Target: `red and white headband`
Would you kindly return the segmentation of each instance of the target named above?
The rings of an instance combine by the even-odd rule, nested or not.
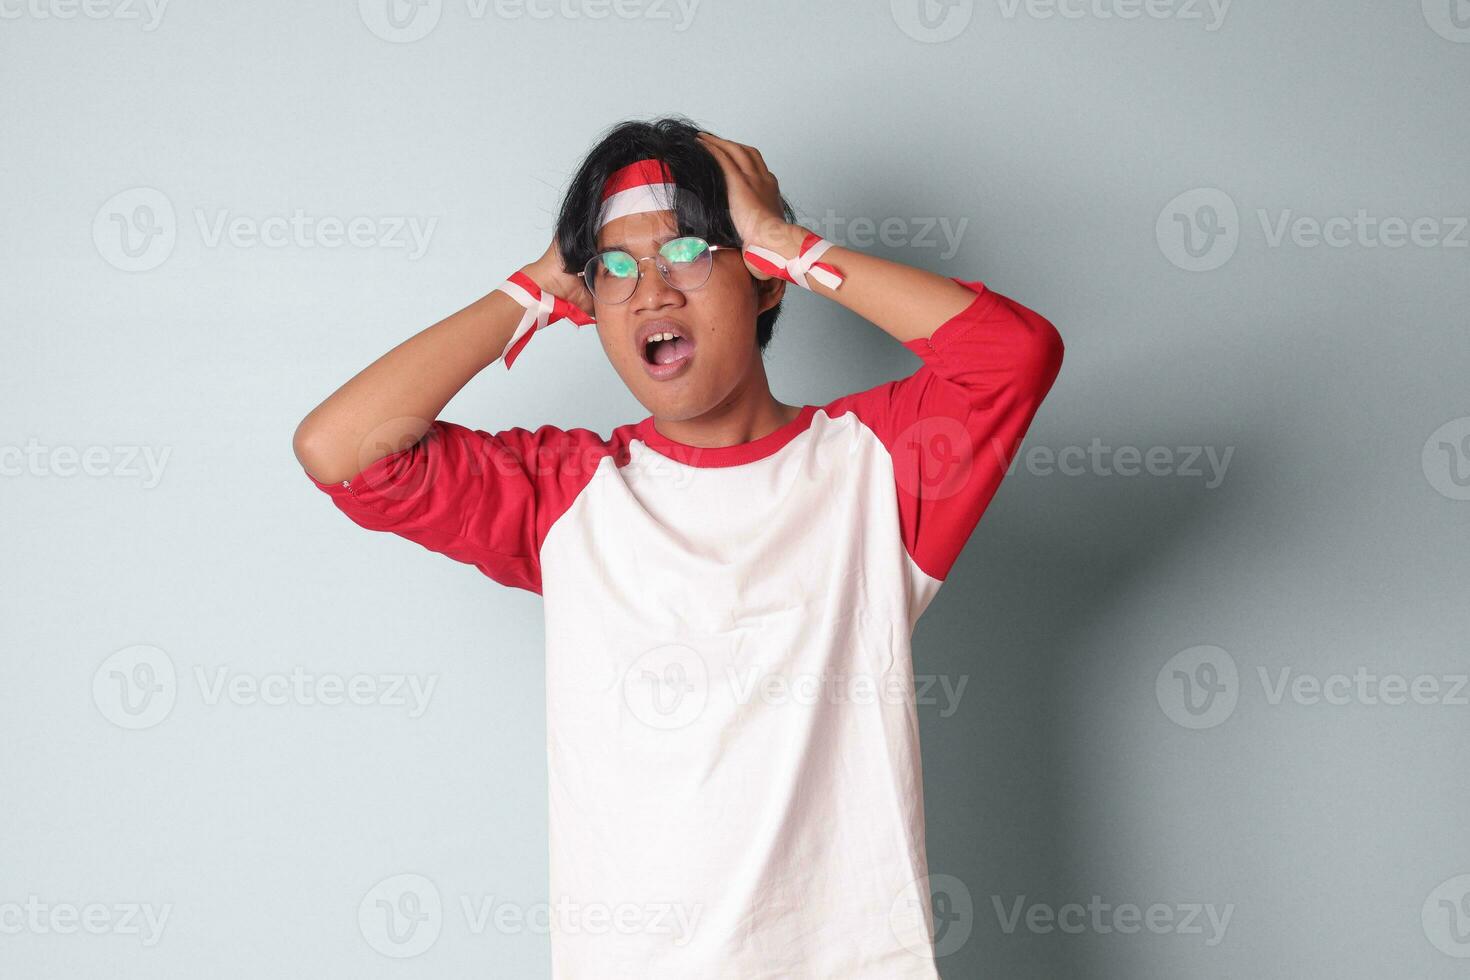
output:
[[[674,209],[678,191],[671,172],[663,161],[650,158],[627,165],[614,172],[604,185],[597,225],[599,231],[611,221],[633,214]]]
[[[633,214],[675,209],[675,203],[680,192],[668,167],[661,159],[649,158],[634,162],[615,171],[604,184],[597,222],[598,231],[613,220]],[[502,354],[507,370],[536,331],[562,319],[567,319],[580,326],[596,323],[593,317],[570,302],[545,292],[525,275],[518,272],[497,288],[517,301],[526,311]],[[830,289],[838,289],[844,278],[834,266],[818,260],[833,244],[810,231],[804,239],[797,256],[789,260],[772,250],[759,246],[746,246],[742,255],[752,265],[767,275],[809,289],[808,276]]]

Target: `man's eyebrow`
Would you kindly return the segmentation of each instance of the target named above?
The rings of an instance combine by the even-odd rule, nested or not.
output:
[[[619,250],[629,252],[631,251],[625,243],[613,243],[598,247],[599,251]],[[689,237],[681,234],[670,234],[653,239],[655,245],[661,245],[681,237]]]

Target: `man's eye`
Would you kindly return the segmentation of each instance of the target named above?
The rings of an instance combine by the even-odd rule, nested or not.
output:
[[[630,255],[623,253],[607,253],[602,258],[602,266],[609,275],[619,278],[624,278],[636,275],[637,264]]]
[[[659,251],[672,262],[686,263],[695,261],[708,247],[706,242],[698,238],[681,238],[668,243]]]

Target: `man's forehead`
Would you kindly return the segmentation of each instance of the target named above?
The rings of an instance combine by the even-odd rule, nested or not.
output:
[[[678,230],[675,211],[662,210],[637,213],[614,219],[603,226],[596,237],[599,249],[618,248],[629,248],[648,245],[677,236]]]

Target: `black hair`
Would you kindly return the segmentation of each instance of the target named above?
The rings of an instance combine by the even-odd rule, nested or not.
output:
[[[685,117],[675,116],[649,121],[629,120],[617,124],[604,133],[584,158],[563,199],[556,224],[555,238],[570,275],[580,271],[596,252],[597,221],[601,203],[601,193],[608,177],[622,167],[648,157],[664,161],[676,184],[675,218],[679,234],[700,236],[712,244],[736,247],[743,245],[731,220],[723,171],[718,160],[696,139],[699,131],[709,132]],[[781,308],[780,302],[757,316],[756,337],[758,349],[764,351],[770,340]],[[780,201],[785,221],[795,222],[794,211],[783,195]]]

